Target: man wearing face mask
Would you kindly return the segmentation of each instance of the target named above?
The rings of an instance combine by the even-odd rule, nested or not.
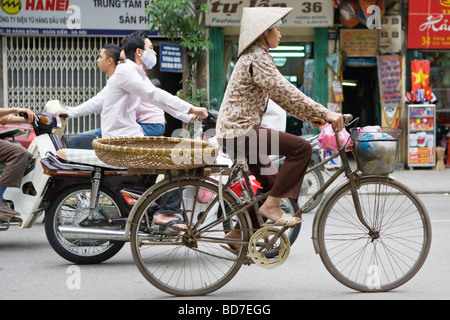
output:
[[[147,100],[142,99],[136,114],[137,120],[145,136],[159,136],[164,134],[165,128],[165,123],[164,110]],[[101,50],[97,61],[99,69],[107,75],[108,79],[113,75],[118,64],[125,62],[126,58],[124,53],[119,46],[112,44],[105,44]],[[94,97],[82,104],[67,111],[60,111],[56,113],[62,115],[66,115],[70,118],[75,118],[102,111],[105,95],[106,87]],[[92,140],[98,137],[102,137],[102,129],[97,129],[81,133],[71,137],[67,142],[67,147],[75,149],[92,149]],[[195,119],[195,116],[184,113],[167,105],[165,111],[174,117],[184,122],[189,122]],[[150,41],[150,48],[151,56],[146,60],[148,71],[157,64],[156,54],[153,50],[153,46]],[[141,33],[146,37],[145,31]]]
[[[165,122],[163,110],[184,122],[189,122],[197,118],[204,119],[208,116],[206,108],[196,107],[161,89],[155,87],[147,77],[146,71],[154,67],[157,59],[151,42],[144,31],[138,31],[126,36],[123,40],[124,57],[121,57],[122,62],[116,67],[114,72],[110,77],[107,85],[102,91],[101,135],[105,138],[112,137],[142,137],[146,135],[155,135],[155,127]],[[167,197],[161,205],[162,210],[155,218],[154,222],[176,230],[183,230],[187,227],[180,218],[174,215],[179,208],[180,196],[175,194]]]
[[[203,119],[207,117],[207,109],[196,107],[161,89],[154,86],[148,78],[146,72],[148,68],[152,68],[156,62],[156,56],[152,48],[151,42],[144,31],[137,31],[125,37],[122,42],[124,52],[127,59],[126,63],[122,63],[117,66],[114,74],[110,77],[107,88],[105,88],[105,97],[103,105],[101,124],[103,138],[114,137],[143,137],[144,133],[137,121],[138,108],[143,102],[155,105],[171,114],[176,110],[181,114],[177,117],[186,123],[197,117]]]

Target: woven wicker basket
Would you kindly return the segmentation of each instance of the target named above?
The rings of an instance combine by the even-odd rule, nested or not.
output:
[[[200,167],[213,164],[218,154],[219,148],[217,144],[202,141],[183,139],[159,137],[126,138],[102,138],[93,140],[93,146],[98,158],[104,162],[113,166],[133,168],[160,169],[188,169]]]

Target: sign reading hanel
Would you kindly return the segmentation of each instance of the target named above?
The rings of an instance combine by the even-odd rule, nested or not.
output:
[[[144,9],[149,5],[150,0],[52,0],[0,0],[0,34],[40,35],[61,36],[117,35],[125,35],[140,29],[147,30],[149,21]]]
[[[450,46],[450,0],[409,0],[409,17],[408,40],[408,49],[448,49]]]

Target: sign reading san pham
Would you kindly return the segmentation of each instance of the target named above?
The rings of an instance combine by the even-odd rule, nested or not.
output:
[[[409,0],[409,17],[408,40],[408,49],[448,49],[450,46],[450,0]]]

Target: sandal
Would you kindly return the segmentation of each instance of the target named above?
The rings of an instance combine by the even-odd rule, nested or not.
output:
[[[265,223],[261,226],[264,227],[276,226],[285,227],[294,227],[302,222],[303,220],[299,218],[284,213],[282,217],[276,221],[274,222]]]

